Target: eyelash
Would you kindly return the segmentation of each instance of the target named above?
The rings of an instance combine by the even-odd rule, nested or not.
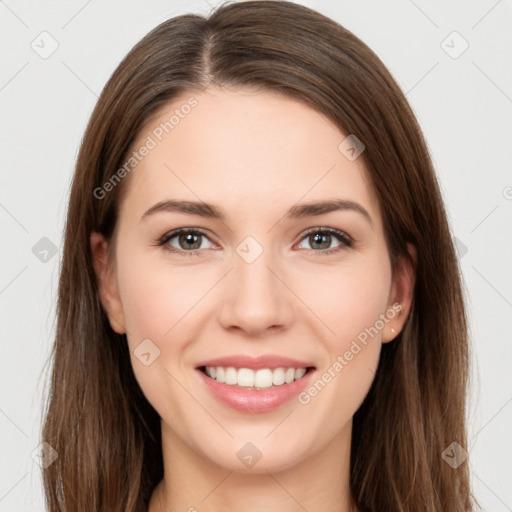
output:
[[[177,236],[184,234],[192,234],[204,236],[209,239],[206,233],[201,230],[193,228],[180,228],[164,235],[157,241],[157,245],[163,247],[163,249],[169,252],[185,256],[199,256],[204,249],[199,249],[188,251],[177,249],[168,245],[169,241]],[[317,233],[333,235],[341,242],[340,246],[331,249],[321,250],[308,249],[308,250],[326,255],[336,253],[344,249],[352,247],[354,240],[349,236],[343,232],[332,228],[325,228],[312,228],[305,233],[300,240],[300,242],[313,233]]]

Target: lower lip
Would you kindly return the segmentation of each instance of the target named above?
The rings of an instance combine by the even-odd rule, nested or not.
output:
[[[300,379],[290,383],[259,390],[251,388],[236,387],[223,383],[221,383],[209,377],[202,370],[198,369],[197,370],[211,393],[219,400],[226,405],[243,412],[258,413],[272,410],[287,402],[300,393],[307,385],[310,380],[314,370],[310,370]]]

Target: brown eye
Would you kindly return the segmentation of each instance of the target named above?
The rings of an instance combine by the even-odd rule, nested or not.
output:
[[[317,252],[327,253],[327,254],[341,250],[352,245],[352,239],[342,232],[337,230],[321,228],[316,228],[310,231],[301,239],[307,241],[310,246],[309,248]],[[338,244],[333,247],[331,244],[337,240]]]
[[[211,244],[206,234],[201,231],[194,229],[180,229],[164,235],[160,240],[159,245],[172,252],[181,253],[188,255],[198,254],[203,249],[212,248],[203,242],[207,241]]]

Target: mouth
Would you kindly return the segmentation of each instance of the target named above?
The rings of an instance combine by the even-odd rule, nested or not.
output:
[[[198,362],[195,368],[196,372],[208,393],[224,405],[230,408],[249,413],[263,413],[276,409],[298,396],[310,383],[316,373],[316,369],[311,360],[301,360],[277,354],[264,354],[257,356],[251,356],[247,354],[234,354],[227,356],[219,357]]]
[[[258,369],[215,366],[201,366],[197,368],[211,380],[237,388],[262,390],[279,387],[303,379],[305,375],[315,370],[314,366],[303,367],[293,368],[295,367],[262,368]]]

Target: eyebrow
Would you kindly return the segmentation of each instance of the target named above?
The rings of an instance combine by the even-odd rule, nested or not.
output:
[[[373,222],[371,217],[367,210],[360,204],[351,200],[337,199],[294,205],[286,213],[284,217],[289,220],[312,216],[317,216],[336,211],[353,211],[362,215],[369,223],[373,228]],[[225,221],[225,216],[219,207],[213,204],[209,204],[202,202],[182,200],[165,200],[157,203],[151,207],[142,215],[141,220],[158,212],[173,212],[196,215],[204,217],[217,219],[221,221]]]

